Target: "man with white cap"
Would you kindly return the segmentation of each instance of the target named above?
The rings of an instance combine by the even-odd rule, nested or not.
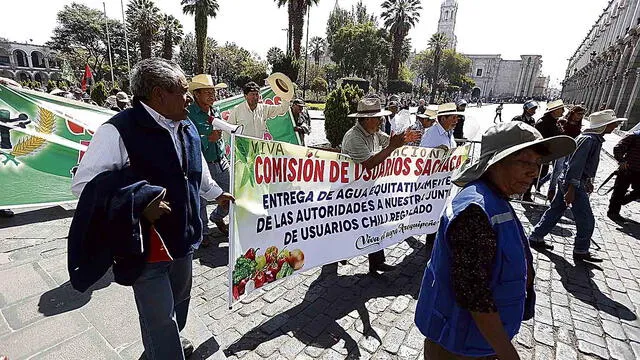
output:
[[[563,215],[566,208],[570,206],[576,223],[576,236],[574,244],[573,256],[576,261],[602,262],[602,259],[597,258],[589,252],[591,241],[595,226],[595,221],[588,195],[593,192],[593,180],[597,173],[602,145],[605,140],[604,135],[610,133],[626,119],[616,117],[614,110],[604,110],[590,115],[588,128],[576,140],[578,149],[566,160],[566,167],[558,180],[558,187],[561,192],[555,196],[549,208],[545,212],[539,222],[535,226],[529,238],[531,247],[539,249],[552,249],[553,246],[544,242],[544,238],[553,228]]]
[[[457,110],[456,104],[452,103],[440,104],[437,113],[437,122],[425,131],[422,137],[420,144],[421,147],[432,148],[442,148],[449,149],[457,147],[454,138],[453,131],[459,121],[459,117],[464,114]]]
[[[438,233],[427,268],[425,269],[415,314],[415,323],[425,338],[424,351],[425,359],[441,360],[464,359],[520,359],[511,341],[519,331],[522,322],[533,317],[535,303],[533,258],[525,236],[523,227],[509,201],[510,196],[524,193],[537,175],[541,164],[569,154],[576,148],[572,138],[564,136],[543,139],[540,133],[532,127],[520,122],[506,122],[492,126],[483,134],[480,158],[462,167],[451,180],[462,188],[441,217]]]
[[[391,114],[390,110],[382,110],[380,100],[376,98],[364,98],[359,101],[357,108],[357,112],[348,116],[356,119],[355,125],[344,135],[341,146],[342,152],[351,157],[353,161],[359,163],[369,170],[373,169],[390,156],[393,151],[408,143],[419,139],[419,131],[408,131],[390,136],[380,130],[380,126],[385,117]],[[376,275],[378,271],[393,271],[394,267],[385,263],[384,249],[369,254],[369,271],[372,275]]]
[[[456,101],[456,110],[461,113],[458,117],[458,122],[455,127],[453,133],[454,139],[464,139],[464,126],[465,118],[464,113],[466,109],[467,101],[463,98],[461,98]]]
[[[535,125],[535,121],[534,116],[538,108],[538,103],[533,100],[529,100],[523,104],[523,114],[517,116],[512,119],[512,121],[520,121],[528,125],[533,126]]]
[[[250,82],[244,85],[243,90],[245,101],[235,107],[231,112],[227,121],[231,124],[244,126],[243,135],[260,139],[269,138],[267,126],[267,120],[284,114],[288,112],[290,107],[290,101],[282,97],[280,105],[271,105],[260,102],[260,87],[254,82]]]
[[[214,119],[221,119],[219,112],[212,106],[216,100],[216,88],[210,74],[201,74],[193,77],[189,85],[189,89],[195,101],[188,106],[189,117],[196,127],[200,136],[202,152],[207,163],[211,176],[224,192],[230,192],[230,166],[226,155],[225,144],[221,130],[213,129],[212,123]],[[214,223],[223,235],[228,236],[228,226],[223,220],[228,214],[228,209],[218,205],[209,217],[206,211],[207,201],[201,197],[200,204],[200,216],[203,223],[203,237],[202,246],[207,247],[211,242],[209,236],[211,232],[208,226],[209,219]]]

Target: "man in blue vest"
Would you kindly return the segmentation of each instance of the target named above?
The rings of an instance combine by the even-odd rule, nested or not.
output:
[[[522,226],[509,202],[509,196],[524,193],[538,175],[541,164],[569,154],[575,149],[575,141],[566,136],[543,139],[541,134],[532,127],[520,122],[508,122],[495,125],[488,129],[482,139],[481,155],[475,162],[465,167],[453,177],[453,182],[463,188],[448,206],[442,217],[430,260],[425,271],[419,295],[415,318],[416,325],[425,337],[425,359],[461,359],[487,357],[512,360],[520,359],[510,340],[518,333],[522,321],[531,318],[535,307],[533,258]]]
[[[97,130],[79,166],[72,185],[72,192],[79,197],[86,184],[102,172],[130,167],[135,174],[150,184],[165,188],[164,197],[152,202],[143,213],[142,230],[147,261],[141,274],[133,285],[134,296],[136,301],[146,359],[183,359],[193,353],[193,345],[179,334],[186,324],[192,281],[192,257],[202,238],[202,223],[199,216],[200,197],[226,206],[234,198],[224,191],[212,180],[201,151],[201,143],[195,126],[187,118],[189,101],[185,75],[177,64],[157,58],[140,61],[132,71],[131,88],[134,96],[133,107],[120,112]]]

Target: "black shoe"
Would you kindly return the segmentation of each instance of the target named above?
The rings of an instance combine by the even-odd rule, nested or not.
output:
[[[554,248],[555,247],[551,244],[547,243],[543,241],[530,241],[529,243],[531,248],[538,250],[553,250]]]
[[[181,343],[183,351],[185,358],[186,358],[190,357],[193,353],[194,351],[194,347],[193,343],[189,340],[183,337],[181,337]]]
[[[591,253],[581,254],[574,253],[573,256],[574,260],[579,261],[584,261],[594,263],[599,263],[603,262],[603,260],[592,255]]]
[[[6,218],[13,217],[15,215],[13,211],[9,209],[2,209],[4,210],[0,210],[0,217]]]
[[[531,194],[525,194],[522,199],[522,201],[529,202],[533,202],[533,198],[532,198]]]
[[[613,221],[617,223],[626,223],[630,221],[619,214],[615,213],[607,213],[607,217],[608,217]]]

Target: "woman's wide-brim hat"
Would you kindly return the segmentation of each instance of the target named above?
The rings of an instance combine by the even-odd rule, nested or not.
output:
[[[548,113],[558,109],[566,107],[565,106],[563,100],[559,99],[561,100],[550,101],[552,102],[547,103],[547,108],[545,112],[546,113]]]
[[[287,101],[291,101],[294,97],[295,91],[293,84],[289,77],[287,75],[278,72],[270,75],[266,80],[268,84],[272,89],[277,96],[280,96],[280,98]]]
[[[617,123],[624,122],[628,120],[627,118],[618,118],[613,110],[607,109],[609,110],[605,110],[593,113],[589,117],[589,126],[583,131],[592,132],[595,130],[601,128],[612,123]]]
[[[481,149],[481,153],[479,158],[470,164],[471,159],[467,160],[468,166],[463,165],[460,171],[454,174],[452,181],[459,186],[464,186],[469,183],[478,179],[493,165],[513,154],[521,150],[537,145],[545,147],[548,153],[542,157],[542,162],[546,163],[568,155],[574,152],[576,148],[576,143],[571,137],[562,135],[544,139],[540,133],[533,127],[518,121],[501,123],[491,127],[482,135]]]
[[[393,112],[386,110],[382,109],[380,99],[376,97],[371,97],[369,98],[363,98],[358,102],[357,113],[349,114],[348,117],[353,118],[360,118],[377,117],[388,116]]]
[[[191,82],[189,84],[189,91],[192,92],[199,89],[216,89],[216,90],[221,88],[214,84],[211,75],[207,74],[200,74],[193,77]]]
[[[458,111],[457,112],[457,107],[455,103],[446,103],[438,106],[437,115],[438,117],[442,116],[455,115],[463,115],[466,113]]]

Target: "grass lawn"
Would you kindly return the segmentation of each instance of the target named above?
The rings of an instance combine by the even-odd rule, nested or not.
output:
[[[308,109],[311,110],[319,110],[324,111],[325,109],[325,103],[314,104],[308,103],[307,106]]]

